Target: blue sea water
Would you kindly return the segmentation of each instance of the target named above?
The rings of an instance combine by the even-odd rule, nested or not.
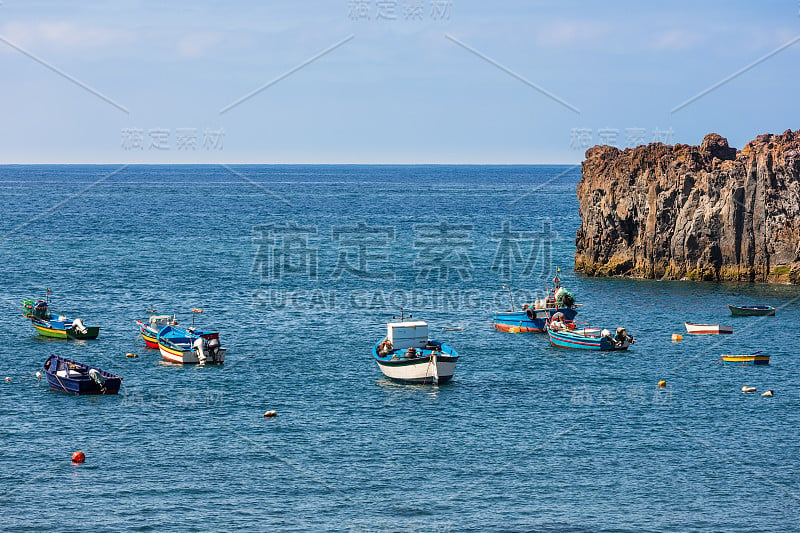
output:
[[[575,192],[579,170],[561,166],[0,166],[1,309],[0,376],[14,379],[0,384],[0,529],[19,531],[93,530],[98,531],[747,531],[796,530],[800,510],[798,358],[796,352],[799,290],[794,287],[584,278],[573,273],[574,237],[580,223]],[[563,282],[583,305],[577,318],[609,329],[623,324],[637,341],[627,353],[571,352],[550,347],[545,336],[499,333],[491,328],[491,310],[509,307],[509,284],[516,305],[540,295],[558,267]],[[431,331],[462,354],[453,382],[437,387],[394,384],[383,378],[370,351],[400,307],[431,324]],[[190,322],[189,308],[203,307],[198,324],[218,329],[228,352],[224,367],[169,366],[138,340],[134,323],[151,306]],[[70,397],[30,378],[51,352],[87,362],[124,376],[124,389],[118,397]],[[40,339],[21,315],[20,299],[43,296],[46,286],[52,290],[52,307],[103,327],[95,342]],[[758,351],[773,355],[767,368],[716,365],[720,354]],[[726,307],[731,302],[772,304],[780,309],[774,318],[733,318]],[[689,337],[683,321],[733,324],[734,335]],[[772,399],[740,392],[743,384],[776,391]],[[70,465],[75,450],[85,451],[86,464]],[[672,333],[684,333],[683,342],[671,342]],[[279,414],[271,420],[261,415],[272,408]]]

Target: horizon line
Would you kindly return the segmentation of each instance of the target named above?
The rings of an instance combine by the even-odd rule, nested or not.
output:
[[[128,166],[220,166],[224,165],[247,166],[577,166],[581,163],[559,163],[555,162],[541,163],[493,163],[489,162],[477,163],[433,163],[429,162],[417,163],[323,163],[318,162],[314,163],[283,162],[279,163],[259,163],[239,162],[233,163],[229,162],[221,163],[196,163],[178,162],[164,163],[142,162],[137,163],[105,162],[100,163],[96,162],[45,163],[21,162],[0,162],[0,167],[11,166]]]

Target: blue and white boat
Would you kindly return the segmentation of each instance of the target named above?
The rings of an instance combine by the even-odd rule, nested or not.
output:
[[[428,334],[428,324],[423,321],[411,321],[401,316],[400,321],[387,323],[387,336],[373,346],[373,356],[383,374],[389,379],[400,382],[430,384],[440,384],[451,380],[454,374],[459,355],[453,348],[441,342],[429,339]]]
[[[560,285],[560,280],[557,274],[553,279],[553,288],[548,290],[548,295],[544,298],[535,300],[535,302],[522,304],[520,309],[514,310],[513,296],[510,300],[511,309],[493,312],[493,324],[495,328],[501,331],[513,333],[544,332],[546,322],[557,313],[562,313],[566,320],[573,320],[579,311],[572,294]]]
[[[627,350],[629,346],[635,342],[634,338],[626,333],[625,327],[618,327],[613,335],[606,329],[593,328],[588,325],[577,324],[571,321],[565,321],[560,315],[555,315],[552,320],[548,321],[546,328],[550,341],[553,346],[562,348],[607,351]]]
[[[157,334],[158,346],[163,359],[172,363],[205,365],[210,364],[223,364],[225,357],[226,349],[220,345],[219,332],[199,330],[193,327],[183,328],[171,325],[166,325]]]

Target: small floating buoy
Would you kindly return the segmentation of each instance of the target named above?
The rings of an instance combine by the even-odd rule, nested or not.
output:
[[[138,358],[138,354],[132,353],[126,353],[126,358]]]
[[[11,382],[12,380],[12,378],[10,377],[6,377],[5,380],[7,382]]]
[[[761,394],[762,397],[772,397],[774,393],[774,391],[772,390],[768,390]]]
[[[269,410],[264,413],[264,418],[269,418],[277,416],[277,411],[275,410]]]
[[[658,387],[661,388],[665,388],[667,384],[666,380],[660,380],[658,383]]]
[[[41,380],[42,376],[42,375],[41,371],[37,371],[35,374],[35,377],[38,379],[36,380]]]
[[[72,463],[75,464],[80,464],[85,462],[85,456],[84,452],[80,451],[77,451],[72,454]]]
[[[745,393],[749,393],[756,392],[756,387],[744,386],[742,388],[742,392]]]
[[[680,334],[672,334],[672,340],[673,342],[677,342],[682,340],[682,335]]]

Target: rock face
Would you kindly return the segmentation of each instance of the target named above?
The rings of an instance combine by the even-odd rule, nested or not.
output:
[[[800,131],[788,130],[781,135],[760,135],[739,151],[728,146],[727,139],[713,133],[706,136],[700,146],[652,144],[622,151],[611,146],[596,146],[587,150],[578,189],[581,223],[576,239],[575,270],[591,276],[623,275],[659,279],[727,280],[800,283]]]

